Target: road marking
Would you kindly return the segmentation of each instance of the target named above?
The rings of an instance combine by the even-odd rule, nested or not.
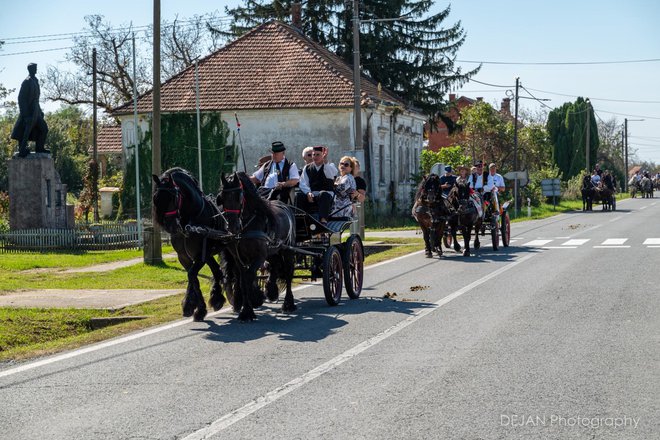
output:
[[[555,239],[569,239],[572,237],[568,236],[564,236],[560,237],[555,237]]]
[[[435,307],[426,308],[416,312],[408,318],[370,338],[328,361],[281,386],[253,400],[247,404],[219,418],[208,426],[186,436],[183,440],[195,440],[208,439],[237,422],[319,377],[390,337],[427,315],[435,311],[455,299],[531,258],[537,254],[529,254],[477,280],[434,303]]]
[[[563,246],[542,246],[541,249],[577,249],[577,246],[567,246],[561,245]]]
[[[660,238],[648,238],[642,243],[645,245],[660,245]]]
[[[649,205],[641,207],[640,206],[639,210],[643,210],[647,208],[648,206]]]
[[[524,246],[543,246],[552,241],[554,240],[540,239],[536,239],[538,240],[533,240],[529,242],[524,244]]]
[[[608,221],[611,222],[609,223],[614,222],[620,219],[622,217],[620,216],[618,217],[616,217]]]
[[[651,246],[647,246],[647,248],[660,248],[660,245],[653,245]]]
[[[610,238],[601,243],[601,245],[605,246],[614,245],[623,245],[627,240],[627,238]]]
[[[591,239],[571,239],[562,244],[562,246],[579,246],[584,244],[590,240]]]
[[[628,245],[596,245],[592,247],[601,249],[608,248],[629,248],[632,246]]]

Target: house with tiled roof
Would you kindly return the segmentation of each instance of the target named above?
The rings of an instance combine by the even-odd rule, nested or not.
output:
[[[268,153],[272,141],[281,140],[287,148],[287,157],[300,165],[302,148],[320,144],[328,146],[330,160],[337,163],[342,155],[352,155],[360,159],[372,199],[389,208],[388,202],[398,201],[398,208],[406,208],[411,191],[412,175],[417,172],[423,139],[424,115],[406,105],[400,98],[385,90],[364,75],[361,80],[362,127],[363,149],[354,150],[353,68],[327,49],[303,35],[295,27],[276,21],[271,21],[254,29],[198,62],[199,106],[202,113],[219,113],[230,129],[236,131],[235,112],[240,120],[240,142],[248,171],[252,171],[259,158]],[[183,112],[193,114],[196,110],[195,66],[191,66],[163,83],[161,87],[161,114]],[[133,103],[128,103],[115,109],[113,114],[121,119],[124,147],[131,146],[135,137],[133,123]],[[152,93],[148,92],[138,98],[139,132],[146,133],[151,123]],[[235,169],[243,170],[243,159],[239,155]]]
[[[101,177],[106,176],[109,164],[114,164],[119,167],[123,165],[123,153],[122,130],[121,125],[115,124],[110,125],[100,125],[98,129],[97,140],[97,154],[99,159],[100,173]],[[87,150],[91,154],[94,146],[90,145]]]

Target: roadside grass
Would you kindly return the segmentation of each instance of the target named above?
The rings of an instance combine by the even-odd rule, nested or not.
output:
[[[16,308],[0,307],[0,362],[17,361],[57,353],[180,319],[183,294],[178,294],[115,310],[91,309]],[[133,266],[102,273],[85,273],[65,274],[57,272],[39,273],[22,273],[4,269],[0,271],[0,296],[8,290],[23,289],[57,288],[72,289],[109,288],[184,289],[187,281],[185,272],[175,259],[168,259],[160,266],[148,266],[141,263]],[[378,241],[381,246],[368,246],[371,253],[365,257],[365,266],[423,249],[422,239],[381,238],[367,241]],[[144,319],[124,322],[94,330],[91,324],[92,318],[122,317],[123,316],[144,316]],[[207,300],[210,289],[210,270],[206,267],[199,273],[202,292]],[[68,260],[68,255],[36,254],[32,257],[52,262],[61,256],[60,263]],[[37,260],[36,265],[43,264]]]
[[[543,219],[567,212],[578,211],[582,211],[582,200],[562,200],[557,203],[556,207],[551,203],[544,203],[537,207],[531,207],[531,216],[527,216],[527,206],[519,207],[520,212],[517,218],[514,218],[511,214],[511,221],[514,222]],[[630,198],[629,193],[618,193],[616,196],[618,202]],[[594,203],[593,208],[595,210],[600,210],[602,205]]]
[[[76,253],[53,252],[51,253],[12,253],[0,254],[0,270],[12,270],[16,271],[46,268],[68,268],[80,267],[125,260],[142,257],[144,251],[140,249],[132,249],[130,250],[92,251]],[[163,246],[163,254],[173,252],[172,246]]]

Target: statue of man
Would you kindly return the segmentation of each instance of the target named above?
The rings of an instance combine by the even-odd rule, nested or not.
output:
[[[19,110],[19,117],[13,129],[11,137],[19,142],[19,157],[26,157],[30,152],[28,146],[28,141],[35,141],[35,153],[51,153],[44,148],[48,127],[44,119],[44,115],[39,104],[40,92],[40,88],[38,80],[35,75],[37,71],[37,64],[31,62],[27,67],[29,75],[23,82],[20,89],[18,98]]]

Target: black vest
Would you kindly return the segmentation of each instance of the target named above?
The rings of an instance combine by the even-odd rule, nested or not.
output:
[[[278,182],[284,182],[289,180],[289,174],[291,163],[285,157],[284,164],[280,172],[279,166],[276,165],[275,170],[277,174],[278,178]],[[263,186],[270,173],[271,168],[273,163],[272,159],[264,163],[264,172],[261,184]]]
[[[334,179],[330,179],[325,176],[324,169],[324,164],[317,170],[313,164],[307,165],[305,171],[307,174],[309,185],[312,191],[334,191]]]

